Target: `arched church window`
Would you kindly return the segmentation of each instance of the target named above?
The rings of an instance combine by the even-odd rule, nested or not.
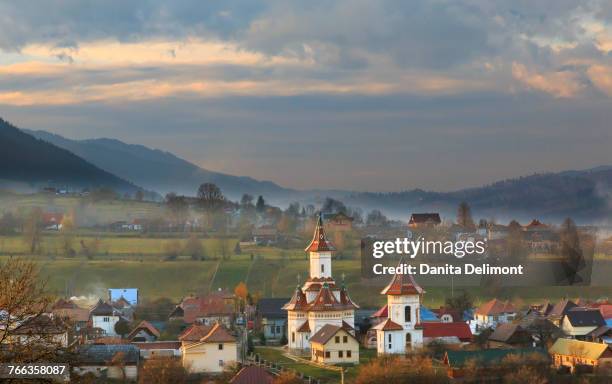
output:
[[[406,323],[411,322],[411,307],[409,306],[405,306],[404,311],[404,318]]]

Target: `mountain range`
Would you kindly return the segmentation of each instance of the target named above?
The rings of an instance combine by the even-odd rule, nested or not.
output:
[[[205,182],[210,182],[218,185],[227,197],[237,200],[244,193],[249,193],[256,196],[263,195],[273,199],[286,197],[297,192],[280,186],[270,181],[260,181],[250,177],[229,175],[204,169],[198,166],[165,151],[149,148],[142,145],[127,144],[118,140],[105,138],[81,140],[74,140],[44,131],[23,130],[35,137],[67,150],[103,169],[120,177],[131,181],[144,188],[156,191],[163,194],[170,192],[188,195],[195,195],[199,185]]]
[[[54,186],[60,188],[86,188],[109,187],[123,193],[133,193],[139,189],[136,185],[94,165],[79,157],[70,151],[36,138],[20,130],[6,121],[0,119],[0,186],[18,189],[37,189],[48,186]]]
[[[204,169],[169,152],[107,138],[74,140],[44,131],[19,130],[0,119],[0,180],[42,184],[50,180],[61,183],[71,180],[78,185],[107,185],[125,191],[141,188],[164,194],[170,191],[193,196],[201,182],[216,183],[229,198],[236,200],[244,193],[264,196],[267,201],[282,205],[292,201],[304,203],[319,203],[326,197],[336,198],[353,207],[360,207],[364,210],[379,209],[391,217],[405,219],[412,212],[437,211],[448,217],[454,217],[459,203],[464,200],[469,203],[475,216],[504,220],[510,218],[527,219],[536,218],[557,221],[569,215],[583,222],[601,222],[612,217],[612,167],[606,166],[583,170],[538,174],[505,180],[482,186],[449,192],[436,192],[419,189],[386,193],[356,192],[337,190],[297,190],[286,188],[269,181],[262,181],[246,176],[235,176]]]

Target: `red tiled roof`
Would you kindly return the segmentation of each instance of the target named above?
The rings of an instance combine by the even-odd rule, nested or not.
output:
[[[359,308],[354,303],[345,297],[345,303],[338,301],[333,293],[327,284],[325,282],[321,289],[313,300],[308,306],[307,309],[313,311],[335,311],[348,309],[352,309]]]
[[[241,369],[229,382],[231,384],[272,384],[274,380],[273,376],[264,369],[258,366],[248,366]]]
[[[389,306],[385,305],[377,311],[372,315],[369,317],[374,318],[387,318],[388,316],[388,307]]]
[[[63,220],[64,214],[62,213],[58,213],[46,212],[42,214],[42,220],[45,225],[56,224],[60,224]]]
[[[178,338],[181,341],[199,341],[204,337],[212,330],[212,326],[203,325],[199,324],[193,324],[181,333]]]
[[[327,239],[325,233],[321,214],[319,214],[312,241],[305,249],[306,252],[319,252],[334,251],[335,249],[331,243]]]
[[[403,327],[389,319],[388,319],[372,328],[376,330],[388,331],[403,330]]]
[[[297,287],[294,293],[289,302],[284,305],[282,309],[285,310],[304,310],[307,306],[307,300],[306,296],[301,289]]]
[[[148,332],[152,335],[158,338],[160,337],[160,333],[155,326],[154,326],[149,322],[145,320],[143,320],[133,329],[127,337],[127,339],[132,339],[140,330],[144,330]]]
[[[516,311],[513,305],[509,302],[503,302],[497,299],[493,299],[483,304],[475,310],[475,314],[484,315],[496,315],[506,313],[512,313]]]
[[[223,327],[220,324],[216,323],[208,334],[199,341],[212,343],[229,342],[235,342],[236,340],[234,336],[233,336]]]
[[[397,274],[393,276],[391,281],[381,292],[381,294],[390,295],[413,295],[417,294],[420,295],[424,293],[424,291],[415,281],[412,275],[408,274]]]
[[[348,292],[344,286],[343,285],[340,291],[340,303],[345,306],[348,307],[352,307],[356,309],[360,307],[359,306],[351,300],[350,296],[349,296]]]
[[[346,331],[350,332],[355,330],[352,326],[345,321],[343,319],[342,324],[342,329],[344,329]]]
[[[322,288],[323,284],[316,282],[309,284],[305,291],[310,292],[317,292]],[[328,283],[329,288],[333,290],[335,289],[337,290],[335,283]]]
[[[440,337],[456,337],[462,341],[468,341],[472,339],[472,334],[468,324],[464,322],[440,323],[442,322],[422,322],[423,330],[423,337],[437,338]]]
[[[599,309],[603,317],[607,320],[612,318],[612,304],[605,304],[599,306]]]
[[[183,299],[180,306],[183,310],[183,318],[185,323],[194,323],[198,318],[217,315],[226,316],[230,316],[234,314],[234,305],[226,303],[227,294],[220,292],[210,294],[204,297],[190,297]]]
[[[308,332],[308,334],[311,330],[309,326],[309,322],[308,321],[304,321],[306,322],[300,326],[297,330],[297,332]]]

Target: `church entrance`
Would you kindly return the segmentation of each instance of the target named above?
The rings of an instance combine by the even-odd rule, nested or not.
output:
[[[412,348],[412,344],[411,335],[410,333],[406,333],[405,342],[405,349],[406,351],[410,351]]]

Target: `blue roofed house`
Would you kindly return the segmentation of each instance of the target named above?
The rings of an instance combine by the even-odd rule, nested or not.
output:
[[[138,292],[138,288],[108,288],[109,300],[112,302],[118,302],[122,297],[130,306],[134,306],[138,304],[139,298]]]
[[[291,299],[287,298],[263,298],[258,301],[256,314],[257,318],[257,324],[261,329],[267,341],[278,342],[285,336],[287,336],[287,317],[286,312],[281,308]]]
[[[420,307],[420,318],[422,322],[432,322],[439,321],[439,319],[433,311],[422,305]]]

